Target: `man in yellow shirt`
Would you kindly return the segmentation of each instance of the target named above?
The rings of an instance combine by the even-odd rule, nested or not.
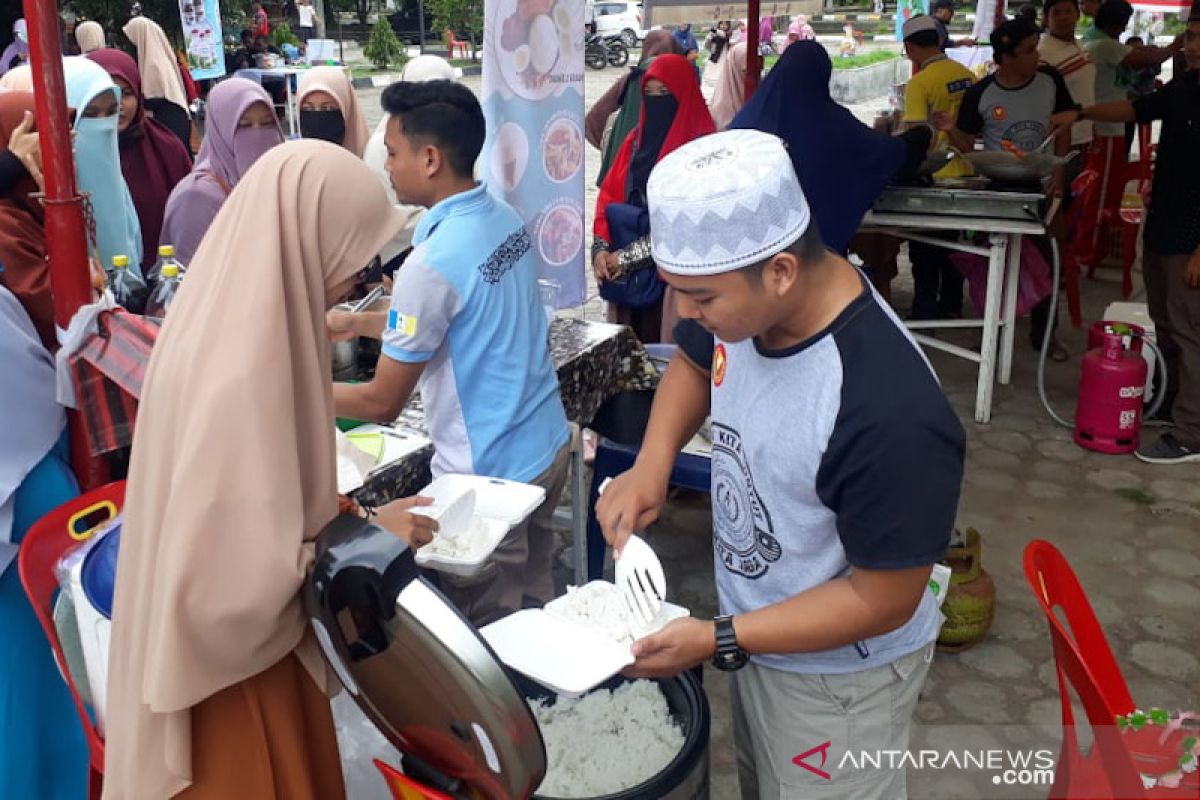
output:
[[[905,127],[933,124],[935,115],[956,119],[965,92],[973,84],[973,74],[964,66],[946,56],[941,48],[937,23],[931,16],[922,15],[908,19],[903,28],[905,52],[913,64],[915,73],[906,88],[904,120]],[[909,252],[914,278],[914,297],[910,319],[919,320],[961,317],[963,277],[949,261],[949,252],[944,248],[917,242],[909,242]],[[934,178],[953,178],[971,174],[971,168],[964,158],[956,158],[935,174]],[[933,148],[946,148],[949,144],[947,133],[938,131],[933,140]]]

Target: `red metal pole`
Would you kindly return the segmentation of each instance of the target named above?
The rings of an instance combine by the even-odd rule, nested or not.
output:
[[[748,101],[752,97],[760,82],[763,65],[763,58],[759,53],[760,0],[748,0],[747,39],[747,70],[745,80],[745,100]]]
[[[42,155],[45,187],[45,229],[56,324],[65,330],[78,307],[91,302],[91,285],[87,255],[88,251],[82,201],[77,192],[72,151],[71,128],[67,110],[57,9],[54,0],[24,0],[25,17],[28,27],[37,121]]]
[[[87,240],[82,198],[78,195],[73,157],[70,122],[68,118],[57,8],[54,0],[24,0],[24,12],[28,28],[31,66],[45,186],[44,225],[56,326],[64,331],[78,308],[92,300]],[[86,490],[103,480],[101,464],[90,456],[78,412],[70,415],[72,465],[77,478]]]

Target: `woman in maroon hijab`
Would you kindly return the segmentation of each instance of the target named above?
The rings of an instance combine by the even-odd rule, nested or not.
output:
[[[158,243],[168,197],[177,183],[190,172],[192,164],[190,156],[176,135],[160,123],[146,116],[141,88],[141,77],[134,59],[122,51],[107,48],[88,52],[87,57],[96,62],[110,74],[122,93],[118,130],[122,173],[128,186],[140,221],[143,244],[142,274],[156,261]]]

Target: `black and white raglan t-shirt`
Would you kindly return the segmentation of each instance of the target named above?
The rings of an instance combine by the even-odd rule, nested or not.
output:
[[[1041,66],[1029,82],[1019,87],[1005,87],[998,82],[995,74],[989,75],[966,91],[957,117],[957,127],[965,133],[982,137],[984,149],[991,151],[1003,149],[1003,142],[1008,140],[1025,152],[1031,152],[1041,145],[1051,131],[1049,124],[1051,115],[1071,109],[1074,101],[1061,75],[1051,67]]]
[[[712,489],[715,570],[721,614],[738,614],[766,607],[849,573],[850,569],[887,570],[930,565],[944,556],[956,516],[964,458],[964,432],[930,366],[901,323],[864,282],[863,292],[821,333],[787,350],[765,351],[752,340],[734,343],[720,341],[689,319],[676,327],[676,342],[691,361],[710,372],[713,452]],[[942,620],[933,594],[926,591],[913,617],[901,628],[863,642],[820,652],[751,656],[760,665],[798,673],[850,673],[886,664],[934,640]]]

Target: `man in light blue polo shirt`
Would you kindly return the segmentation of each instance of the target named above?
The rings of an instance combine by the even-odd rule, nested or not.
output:
[[[473,165],[484,143],[485,121],[478,102],[469,90],[451,81],[394,84],[384,91],[381,102],[390,116],[385,140],[392,183],[401,202],[429,207],[413,236],[414,251],[396,274],[391,305],[382,334],[383,348],[372,382],[334,385],[334,398],[339,417],[380,421],[395,420],[416,387],[420,389],[435,450],[433,475],[449,473],[479,474],[536,484],[547,489],[547,499],[524,526],[514,529],[498,548],[488,569],[476,580],[443,578],[446,593],[475,624],[485,624],[517,610],[530,601],[540,604],[553,598],[551,517],[567,476],[569,433],[548,346],[547,323],[539,298],[529,236],[519,216],[473,179]],[[339,336],[341,324],[336,316],[329,321],[332,335]]]

